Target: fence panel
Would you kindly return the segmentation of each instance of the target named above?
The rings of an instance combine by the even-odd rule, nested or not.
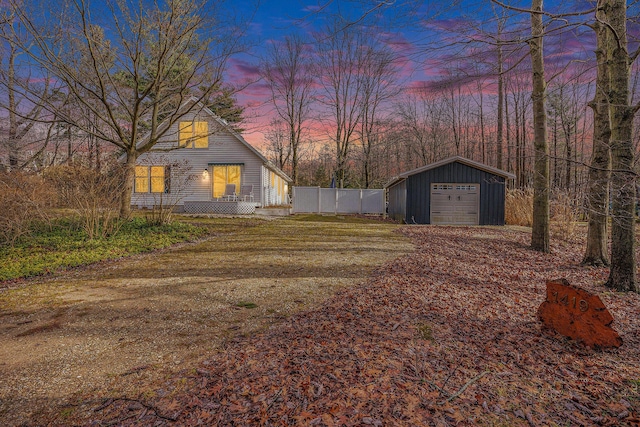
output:
[[[349,214],[362,213],[373,214],[385,214],[384,189],[343,189],[311,187],[293,187],[293,213],[334,213]]]
[[[320,187],[293,187],[293,213],[314,213],[319,212],[320,207],[319,204],[319,197]]]
[[[345,214],[352,213],[361,213],[361,203],[360,196],[361,192],[357,189],[336,189],[336,213],[341,213]]]
[[[332,188],[319,188],[320,196],[320,208],[318,213],[331,213],[336,214],[336,197],[335,193],[336,189]]]
[[[385,213],[386,209],[385,197],[384,190],[378,189],[362,189],[362,202],[361,213],[372,214],[381,214]]]

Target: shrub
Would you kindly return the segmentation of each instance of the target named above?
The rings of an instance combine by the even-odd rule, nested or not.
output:
[[[38,223],[48,224],[50,220],[50,209],[55,198],[55,193],[40,176],[17,171],[0,173],[0,245],[13,245],[19,237],[31,232],[32,228]]]
[[[187,195],[191,194],[190,183],[194,180],[200,177],[192,173],[192,169],[188,161],[184,160],[171,162],[169,158],[155,157],[153,161],[158,163],[165,164],[170,176],[170,192],[151,193],[147,196],[153,200],[151,209],[145,212],[145,217],[149,223],[157,225],[163,225],[170,224],[173,219],[173,214],[177,206]],[[150,164],[151,160],[141,161],[140,165]]]
[[[46,173],[46,177],[56,189],[58,196],[58,206],[72,209],[81,219],[82,228],[90,239],[107,237],[117,232],[123,222],[118,218],[121,197],[124,180],[122,168],[115,167],[106,172],[101,172],[88,168],[76,165],[64,165],[49,168]]]

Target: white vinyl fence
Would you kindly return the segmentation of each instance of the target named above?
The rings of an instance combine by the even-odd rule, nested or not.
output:
[[[383,189],[346,189],[311,187],[293,187],[293,213],[321,213],[344,214],[385,214],[385,197]]]

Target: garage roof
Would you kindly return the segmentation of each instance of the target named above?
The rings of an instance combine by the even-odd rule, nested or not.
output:
[[[503,177],[506,179],[515,179],[515,175],[510,173],[475,161],[459,156],[454,156],[445,159],[401,174],[391,179],[384,187],[388,188],[404,180],[410,176],[429,170],[437,168],[450,163],[458,162],[477,169],[485,171],[489,173]]]

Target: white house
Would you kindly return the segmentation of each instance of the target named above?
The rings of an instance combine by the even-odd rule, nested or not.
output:
[[[132,206],[142,208],[150,208],[161,204],[175,205],[176,209],[191,213],[252,213],[256,208],[288,204],[288,189],[291,179],[282,171],[269,161],[208,108],[200,107],[187,114],[172,126],[150,152],[142,155],[137,159]]]

